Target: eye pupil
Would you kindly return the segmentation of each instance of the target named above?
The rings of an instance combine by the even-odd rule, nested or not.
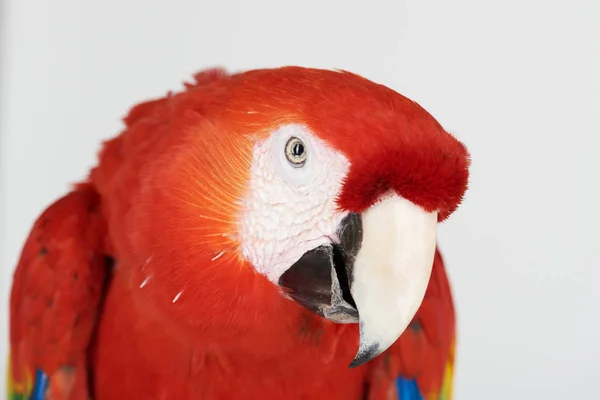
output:
[[[296,156],[301,156],[304,152],[305,151],[304,146],[302,143],[296,143],[293,148],[293,154]]]

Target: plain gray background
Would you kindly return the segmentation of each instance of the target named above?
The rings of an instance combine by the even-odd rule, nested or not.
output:
[[[290,65],[346,69],[383,83],[419,102],[469,147],[473,157],[471,187],[462,208],[440,228],[440,240],[455,293],[459,322],[459,341],[455,391],[458,400],[598,398],[600,375],[600,292],[599,219],[600,191],[600,6],[598,0],[505,0],[497,2],[479,0],[313,1],[155,1],[5,0],[2,10],[1,107],[1,284],[0,321],[7,321],[7,307],[11,277],[21,246],[35,217],[93,165],[100,141],[120,132],[122,116],[137,102],[181,88],[181,82],[203,67],[221,65],[233,70]],[[0,357],[7,356],[7,322],[0,324]],[[5,377],[2,360],[0,377]]]

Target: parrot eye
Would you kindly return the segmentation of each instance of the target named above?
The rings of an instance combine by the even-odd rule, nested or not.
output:
[[[307,157],[307,150],[305,145],[303,141],[296,137],[291,137],[287,142],[285,146],[285,154],[287,159],[293,166],[297,168],[302,167],[306,163]]]

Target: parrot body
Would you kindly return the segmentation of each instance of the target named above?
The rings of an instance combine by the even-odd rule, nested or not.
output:
[[[418,227],[445,219],[458,205],[467,186],[467,151],[418,105],[388,89],[348,73],[288,67],[229,75],[220,70],[203,71],[184,92],[138,105],[127,115],[125,132],[104,144],[99,163],[87,180],[51,206],[37,220],[24,247],[14,277],[11,299],[11,346],[9,398],[41,400],[172,399],[451,399],[455,333],[455,320],[450,289],[440,254],[424,229],[428,245],[411,246],[403,259],[418,259],[424,250],[411,254],[413,246],[430,249],[421,263],[425,272],[400,323],[393,308],[384,314],[371,307],[375,298],[383,304],[412,289],[410,284],[386,287],[386,280],[394,280],[393,264],[373,289],[363,285],[381,263],[365,268],[366,262],[382,252],[379,244],[372,248],[370,238],[380,242],[395,235],[376,225],[407,210],[401,223],[418,214],[408,236],[420,236]],[[393,257],[411,239],[404,237],[387,257]],[[409,138],[396,143],[399,130],[408,132]],[[370,333],[368,326],[383,326]]]

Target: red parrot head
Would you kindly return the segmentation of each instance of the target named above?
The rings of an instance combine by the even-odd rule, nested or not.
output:
[[[370,360],[392,345],[405,329],[421,304],[430,276],[435,249],[437,224],[457,208],[467,187],[469,159],[467,150],[419,105],[392,90],[351,73],[290,67],[252,71],[229,76],[219,71],[204,72],[184,92],[134,108],[127,119],[128,129],[118,142],[109,142],[107,148],[119,146],[118,152],[105,150],[102,163],[111,176],[119,175],[108,165],[126,163],[119,178],[125,202],[109,205],[113,240],[118,252],[129,255],[126,260],[139,272],[138,276],[161,309],[184,316],[188,324],[201,330],[246,332],[258,325],[286,324],[277,320],[288,312],[304,310],[295,303],[335,323],[359,323],[360,342],[353,366]],[[109,184],[99,168],[95,173],[99,185],[115,192],[117,185]],[[129,161],[111,160],[109,154],[119,154],[130,150]],[[137,171],[139,182],[135,183],[128,171]]]

